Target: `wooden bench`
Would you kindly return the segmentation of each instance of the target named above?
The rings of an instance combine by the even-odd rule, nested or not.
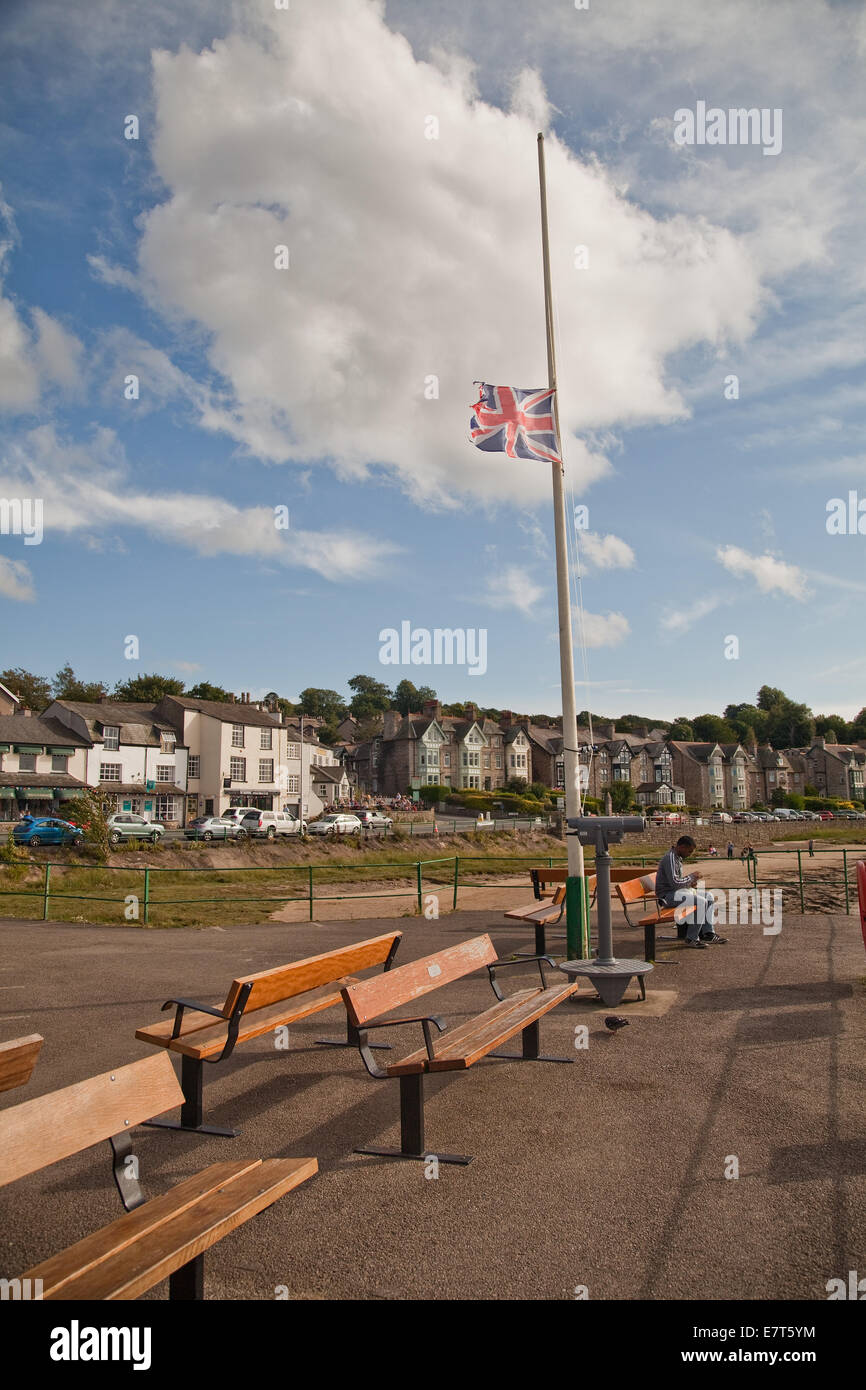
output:
[[[558,924],[561,920],[565,909],[566,889],[564,884],[554,891],[552,899],[550,903],[532,904],[504,912],[505,919],[527,923],[533,926],[535,931],[535,953],[540,956],[546,954],[546,926]]]
[[[12,1089],[26,1084],[29,1080],[44,1041],[40,1035],[34,1034],[0,1044],[0,1092]]]
[[[615,884],[615,890],[623,908],[629,927],[643,927],[645,961],[654,962],[656,941],[674,942],[686,938],[688,909],[684,907],[662,907],[655,898],[654,877],[648,874],[642,878]],[[644,907],[649,901],[653,902],[655,911],[632,922],[628,914],[628,908],[639,904]],[[677,937],[656,937],[657,925],[671,923],[677,925]],[[647,886],[647,881],[651,881],[652,889]]]
[[[425,1150],[423,1084],[425,1074],[465,1070],[488,1055],[531,1061],[573,1062],[573,1057],[548,1057],[539,1052],[539,1019],[578,990],[577,980],[549,986],[544,973],[544,962],[555,968],[549,957],[536,957],[542,986],[523,989],[506,998],[498,987],[497,972],[511,966],[528,964],[527,959],[500,962],[489,936],[485,934],[393,970],[388,974],[345,987],[342,992],[350,1022],[358,1032],[358,1048],[369,1073],[378,1079],[399,1078],[401,1141],[400,1149],[364,1146],[355,1152],[419,1160],[429,1157]],[[437,1015],[382,1018],[386,1011],[411,1003],[427,993],[486,966],[497,1003],[483,1013],[446,1032],[443,1020]],[[420,1024],[425,1046],[381,1070],[369,1050],[368,1030]],[[521,1033],[522,1049],[519,1055],[494,1051],[516,1034]],[[439,1162],[468,1164],[470,1155],[435,1153]],[[431,1023],[443,1034],[433,1042]]]
[[[165,1194],[147,1201],[140,1187],[131,1130],[154,1115],[177,1105],[183,1098],[170,1058],[161,1053],[0,1112],[0,1185],[6,1185],[108,1139],[113,1149],[113,1174],[128,1214],[27,1271],[17,1289],[42,1300],[131,1300],[169,1277],[169,1298],[177,1300],[202,1299],[204,1251],[317,1172],[316,1158],[252,1159],[218,1163],[181,1182]]]
[[[203,1124],[203,1064],[216,1064],[230,1057],[236,1046],[340,1004],[342,988],[353,981],[357,973],[382,964],[389,971],[403,933],[392,932],[307,959],[233,980],[223,1005],[205,1005],[186,998],[170,999],[163,1006],[163,1011],[175,1006],[175,1018],[137,1029],[136,1038],[180,1055],[183,1102],[179,1121],[150,1120],[155,1126],[234,1138],[237,1130]],[[358,1037],[349,1023],[345,1040],[319,1039],[321,1045],[356,1046]]]

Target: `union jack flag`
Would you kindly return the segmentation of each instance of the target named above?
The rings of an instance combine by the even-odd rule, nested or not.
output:
[[[510,457],[555,462],[562,462],[558,451],[553,411],[554,389],[524,389],[491,385],[477,381],[480,392],[470,424],[470,438],[477,448],[485,451],[504,452]]]

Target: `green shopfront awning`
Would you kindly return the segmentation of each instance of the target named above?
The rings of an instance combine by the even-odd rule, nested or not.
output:
[[[64,800],[76,799],[80,796],[83,789],[67,788],[56,788],[55,794],[59,799]]]
[[[22,788],[16,788],[16,795],[20,798],[48,800],[52,800],[54,796],[53,790],[49,788],[38,787]]]
[[[43,754],[43,745],[32,745],[14,744],[14,751],[19,754]]]
[[[15,793],[13,788],[7,787],[0,787],[0,799],[14,799]]]
[[[75,751],[74,748],[68,746],[66,747],[51,747],[47,748],[46,752],[53,755],[72,756]]]

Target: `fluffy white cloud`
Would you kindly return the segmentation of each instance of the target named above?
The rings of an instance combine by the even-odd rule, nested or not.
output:
[[[501,608],[512,608],[529,615],[544,592],[544,588],[534,582],[523,568],[512,564],[488,579],[484,601],[492,607]]]
[[[372,463],[392,471],[411,495],[433,506],[455,506],[462,493],[535,500],[540,482],[536,469],[474,451],[466,436],[474,378],[528,386],[543,384],[546,373],[540,278],[535,132],[547,104],[537,73],[517,75],[510,113],[480,101],[465,61],[418,62],[404,37],[386,28],[379,0],[294,0],[290,19],[278,12],[205,50],[154,54],[157,131],[152,153],[169,198],[143,217],[138,277],[154,306],[207,332],[210,363],[226,383],[229,398],[202,413],[202,424],[226,431],[252,453],[278,461],[326,458],[344,476],[362,477]],[[735,237],[697,217],[658,219],[625,199],[599,165],[580,161],[553,136],[547,147],[553,269],[559,326],[561,414],[565,433],[676,418],[686,411],[681,397],[665,380],[665,356],[696,343],[739,339],[750,331],[760,299],[757,275]],[[606,461],[576,441],[566,449],[579,486],[607,469]],[[592,275],[574,269],[575,242],[591,246]],[[290,269],[274,269],[274,247],[288,245]]]
[[[0,556],[0,596],[17,601],[31,601],[35,597],[32,582],[32,577],[28,567],[25,563],[12,560],[4,556]]]
[[[184,545],[202,555],[248,555],[283,566],[309,569],[334,582],[379,576],[387,572],[387,561],[401,552],[401,546],[354,531],[330,529],[320,532],[277,528],[274,508],[263,506],[243,508],[213,495],[177,492],[152,494],[133,487],[122,449],[111,429],[98,429],[87,446],[68,443],[59,438],[52,426],[45,425],[8,444],[0,460],[0,495],[42,498],[45,532],[83,533],[85,544],[92,548],[89,532],[125,526],[139,528],[162,539]]]
[[[660,619],[660,629],[665,633],[677,636],[689,631],[695,624],[714,611],[722,604],[728,601],[723,595],[711,594],[695,600],[692,604],[667,611]]]
[[[761,592],[783,594],[801,601],[807,599],[809,592],[805,576],[800,569],[769,554],[753,555],[734,545],[717,548],[716,557],[727,570],[738,578],[752,577]]]
[[[575,642],[579,648],[582,643],[589,649],[602,647],[617,646],[629,635],[630,625],[626,617],[621,613],[613,612],[598,614],[584,612],[582,622],[578,616],[574,621],[575,635]]]
[[[634,551],[626,542],[612,534],[602,536],[591,532],[580,533],[579,543],[582,560],[591,568],[604,570],[618,568],[633,568],[635,561]]]

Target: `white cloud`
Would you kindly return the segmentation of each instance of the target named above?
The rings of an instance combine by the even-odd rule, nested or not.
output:
[[[496,608],[513,608],[527,615],[531,613],[535,604],[545,591],[542,586],[535,583],[524,569],[512,564],[489,578],[483,601]]]
[[[32,583],[32,577],[28,567],[25,563],[11,560],[4,556],[0,556],[0,596],[17,601],[32,601],[35,596]]]
[[[183,545],[202,555],[246,555],[289,567],[306,568],[333,582],[387,575],[387,562],[401,552],[401,546],[350,530],[309,531],[276,529],[274,507],[261,506],[244,508],[212,495],[177,492],[154,494],[133,488],[122,449],[111,429],[98,429],[86,446],[60,440],[53,427],[44,424],[9,444],[0,459],[0,495],[25,495],[43,498],[45,532],[80,533],[87,549],[94,549],[92,532],[122,526],[138,528],[165,541]]]
[[[660,627],[662,632],[674,635],[680,635],[688,631],[698,622],[729,600],[722,595],[712,594],[695,600],[692,604],[669,609],[660,619]]]
[[[574,619],[575,633],[575,642],[579,648],[582,642],[588,649],[618,645],[630,634],[630,626],[626,616],[617,612],[610,612],[603,614],[584,612],[581,629],[580,617]]]
[[[804,573],[797,567],[766,553],[762,555],[753,555],[734,545],[716,548],[716,557],[727,570],[738,578],[752,577],[761,592],[783,594],[801,601],[810,596]]]
[[[578,540],[581,558],[589,567],[601,570],[620,568],[633,568],[635,561],[634,551],[626,542],[612,534],[602,536],[591,532],[584,532],[579,535]]]
[[[533,467],[476,452],[466,438],[474,378],[531,386],[543,383],[546,373],[540,282],[535,133],[546,99],[537,73],[518,78],[510,113],[480,101],[466,61],[418,62],[405,38],[385,27],[382,4],[369,0],[295,1],[290,20],[271,11],[256,31],[215,41],[210,50],[154,53],[157,132],[152,147],[157,173],[169,190],[166,201],[143,216],[137,275],[153,307],[208,334],[210,365],[227,384],[230,398],[209,404],[200,423],[226,432],[250,452],[274,461],[327,459],[343,477],[363,477],[372,464],[393,472],[410,495],[432,506],[457,506],[460,493],[536,501],[541,473]],[[552,256],[560,334],[560,400],[564,433],[678,418],[687,412],[682,398],[665,380],[665,355],[702,342],[738,341],[751,330],[760,302],[758,278],[750,257],[731,234],[698,217],[657,218],[623,198],[600,165],[581,162],[553,136],[547,146]],[[610,465],[577,440],[565,445],[578,485],[601,475]],[[572,268],[576,239],[593,246],[592,275]],[[274,247],[289,245],[291,269],[274,270]],[[439,398],[424,399],[425,378],[439,377]],[[105,278],[130,282],[106,263],[93,267]],[[439,139],[424,138],[429,114],[439,121]]]

